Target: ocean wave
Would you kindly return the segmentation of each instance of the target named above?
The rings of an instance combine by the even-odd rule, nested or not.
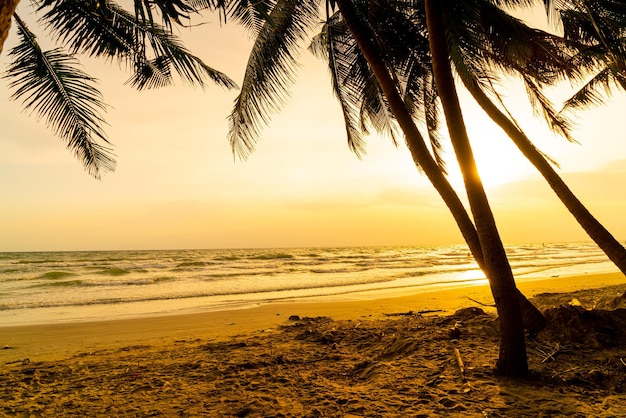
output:
[[[311,273],[318,274],[335,274],[356,273],[363,272],[371,270],[373,266],[364,266],[360,267],[352,266],[344,268],[338,268],[318,269],[314,268],[307,270]]]
[[[287,288],[279,286],[270,286],[249,292],[231,291],[227,290],[207,292],[198,292],[193,294],[175,295],[155,295],[147,297],[138,296],[132,297],[120,297],[104,298],[96,300],[72,301],[63,300],[39,302],[28,302],[12,305],[6,304],[0,305],[0,310],[12,310],[42,308],[77,307],[147,302],[172,301],[213,297],[231,297],[231,299],[221,302],[231,302],[244,301],[248,295],[257,295],[254,300],[263,301],[273,301],[294,298],[293,292],[304,291],[308,292],[296,296],[307,298],[365,292],[373,292],[382,290],[413,289],[427,286],[472,284],[482,279],[475,279],[444,281],[396,285],[389,285],[383,283],[394,282],[393,277],[383,280],[370,281],[366,280],[344,283],[326,283],[323,287],[316,284],[306,284],[299,286],[292,286]],[[373,283],[381,285],[372,287]]]
[[[18,265],[27,264],[49,264],[62,262],[60,260],[50,259],[39,260],[35,259],[36,260],[19,260],[13,263],[16,264],[20,264]]]
[[[305,257],[312,258],[317,258],[322,257],[322,255],[318,253],[307,253],[302,255]]]
[[[44,283],[40,283],[30,286],[31,288],[52,287],[63,287],[80,286],[84,284],[85,283],[81,280],[68,280],[64,281],[59,281]]]
[[[87,288],[102,288],[103,290],[113,288],[120,288],[133,286],[148,286],[157,283],[174,279],[162,278],[157,279],[143,278],[121,281],[92,281],[76,279],[77,280],[50,281],[42,283],[35,283],[26,287],[29,288],[61,287],[74,286],[79,286]]]
[[[394,275],[394,278],[399,279],[416,278],[424,276],[430,274],[429,272],[421,271],[409,271],[411,272],[407,272],[400,274]],[[468,271],[466,270],[459,270],[462,271]]]
[[[99,305],[106,305],[126,303],[153,302],[172,300],[180,300],[213,297],[236,297],[241,298],[247,295],[261,295],[275,293],[289,293],[295,291],[299,291],[321,289],[316,295],[325,295],[329,293],[326,289],[346,287],[352,287],[361,285],[372,284],[366,281],[361,283],[354,283],[344,284],[340,283],[321,286],[317,284],[311,284],[286,288],[279,286],[273,286],[248,292],[243,292],[234,290],[230,290],[199,292],[187,294],[171,295],[162,295],[106,298],[91,300],[74,301],[60,300],[53,301],[31,302],[16,303],[15,305],[5,304],[1,310],[42,308],[65,307],[75,307]]]
[[[181,269],[185,269],[191,267],[204,267],[214,265],[215,263],[204,261],[190,261],[188,262],[183,262],[178,264],[173,270]]]
[[[65,277],[71,276],[75,276],[76,274],[71,272],[61,271],[52,271],[44,273],[40,276],[39,277],[39,278],[44,279],[56,280]]]
[[[131,273],[130,271],[120,268],[114,268],[116,267],[97,271],[96,273],[102,275],[114,276],[114,277],[126,275]]]
[[[236,261],[241,259],[241,257],[232,255],[234,256],[219,256],[214,258],[215,260],[220,261]]]
[[[291,254],[285,253],[272,253],[268,254],[262,254],[251,256],[250,255],[249,259],[254,260],[264,260],[285,259],[293,259],[295,256]]]
[[[256,270],[248,269],[240,272],[225,272],[209,273],[203,274],[198,278],[203,279],[209,279],[209,281],[215,281],[221,279],[227,279],[251,277],[261,276],[265,276],[269,277],[274,276],[280,272],[273,270],[268,271],[264,270]]]
[[[176,277],[170,276],[165,276],[161,277],[157,277],[152,279],[152,282],[155,283],[169,282],[170,281],[176,280]]]
[[[181,302],[180,306],[196,304],[208,307],[228,301],[251,301],[341,294],[374,290],[413,288],[428,285],[454,285],[469,277],[477,277],[477,266],[464,246],[449,247],[322,248],[205,250],[51,253],[15,253],[0,259],[0,290],[3,309],[54,306],[66,307],[121,303],[156,302],[149,305],[158,309],[160,301],[173,300],[166,306],[178,306],[177,300],[208,298],[200,301]],[[609,261],[594,245],[527,245],[506,247],[516,277],[525,278],[540,274],[563,274],[560,270],[577,271],[583,266],[598,268]],[[36,284],[40,289],[29,289]]]

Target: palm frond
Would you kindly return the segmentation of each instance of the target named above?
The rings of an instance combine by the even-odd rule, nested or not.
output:
[[[571,124],[564,115],[557,112],[542,91],[542,87],[564,78],[577,78],[582,76],[582,70],[570,60],[574,50],[569,47],[557,36],[532,28],[497,7],[490,4],[490,0],[470,0],[463,2],[456,2],[451,10],[447,10],[446,18],[450,56],[460,77],[467,85],[486,90],[499,97],[493,85],[497,78],[507,74],[520,76],[525,84],[529,98],[536,112],[544,117],[551,129],[573,142],[571,131]]]
[[[440,110],[434,79],[431,74],[426,81],[423,91],[423,106],[427,130],[433,156],[442,173],[447,174],[447,170],[444,156],[442,154],[442,141],[439,126],[441,118],[439,114]]]
[[[143,22],[151,24],[156,23],[152,11],[156,9],[160,12],[162,22],[166,28],[171,29],[173,22],[179,25],[183,25],[182,20],[189,20],[191,14],[198,13],[200,7],[205,7],[203,3],[185,0],[134,0],[135,15]]]
[[[606,98],[610,96],[613,78],[613,73],[610,69],[606,68],[603,70],[598,72],[586,83],[570,98],[564,102],[563,110],[577,109],[587,107],[590,105],[599,105],[604,103]]]
[[[369,2],[366,9],[361,11],[361,15],[367,16],[368,24],[376,35],[377,45],[397,85],[398,91],[402,93],[404,104],[411,115],[419,121],[425,121],[425,112],[430,111],[424,108],[430,104],[423,102],[424,90],[428,88],[427,76],[431,72],[427,37],[425,35],[425,28],[420,26],[421,20],[412,21],[411,16],[415,6],[408,2],[399,2],[392,7],[382,2]],[[377,119],[381,122],[379,130],[383,129],[391,134],[392,140],[397,143],[396,137],[398,130],[398,126],[372,73],[368,73],[368,80],[376,85],[376,90],[380,96],[379,103],[374,109],[379,110]]]
[[[158,57],[150,60],[145,59],[135,63],[133,75],[125,82],[129,85],[138,90],[167,87],[172,84],[172,75],[170,66],[170,62],[167,57]]]
[[[613,87],[626,88],[626,2],[613,0],[598,0],[593,2],[574,0],[563,1],[560,12],[564,30],[564,37],[578,47],[578,54],[571,59],[575,64],[585,71],[587,78],[580,89],[565,103],[564,110],[600,104],[609,96]]]
[[[109,148],[97,143],[96,139],[100,139],[108,143],[101,126],[105,122],[99,113],[106,109],[99,91],[93,86],[96,81],[77,67],[78,61],[58,48],[44,52],[40,47],[35,36],[26,26],[16,13],[14,16],[18,29],[19,42],[9,53],[13,60],[3,77],[10,80],[9,87],[14,90],[11,100],[22,100],[25,109],[37,115],[38,119],[44,119],[54,132],[66,142],[68,146],[83,164],[88,173],[99,179],[101,172],[114,171],[115,162]]]
[[[280,108],[288,95],[288,88],[293,83],[297,66],[295,52],[299,44],[317,21],[317,0],[296,1],[280,0],[271,11],[268,19],[256,37],[248,62],[241,89],[229,118],[230,127],[228,136],[234,153],[241,158],[246,158],[253,149],[263,125],[269,122],[270,114]]]
[[[365,86],[362,91],[361,122],[364,130],[369,125],[379,133],[388,136],[396,147],[400,136],[399,127],[377,80],[371,70],[367,67],[368,73],[364,74],[366,82]]]
[[[542,115],[552,130],[561,135],[569,141],[572,142],[577,142],[571,135],[571,122],[558,112],[556,112],[550,100],[545,96],[532,78],[523,76],[528,96],[535,112]]]
[[[45,12],[41,19],[42,23],[49,29],[54,37],[68,46],[70,52],[81,52],[92,56],[118,59],[128,65],[135,72],[128,82],[138,88],[159,87],[172,84],[172,73],[175,72],[185,82],[193,86],[205,87],[207,78],[226,89],[237,86],[229,77],[207,65],[185,48],[181,41],[166,28],[155,23],[143,22],[112,1],[101,2],[82,2],[78,0],[43,0],[38,9]]]
[[[471,0],[473,1],[455,3],[454,10],[450,10],[447,18],[460,41],[460,45],[465,55],[475,60],[475,66],[515,75],[523,73],[534,78],[538,83],[549,84],[562,79],[578,76],[577,69],[570,60],[574,52],[560,37],[532,27],[502,10],[489,4],[489,0]],[[466,22],[461,25],[452,23],[460,19]]]
[[[332,88],[341,108],[349,147],[359,158],[364,151],[362,131],[358,128],[358,107],[346,87],[346,80],[349,74],[352,63],[345,53],[347,49],[353,50],[354,46],[347,44],[351,39],[336,14],[329,17],[319,34],[314,37],[309,47],[309,51],[319,58],[326,60],[328,64]]]
[[[342,108],[345,123],[348,130],[348,142],[351,149],[359,156],[364,150],[364,144],[363,135],[369,134],[370,129],[387,136],[397,145],[399,134],[399,128],[379,85],[367,61],[361,52],[355,40],[347,29],[338,12],[328,18],[323,32],[315,38],[310,48],[316,54],[326,59],[329,63],[333,88]]]
[[[276,5],[276,0],[234,0],[227,3],[225,10],[226,15],[242,25],[256,35],[262,30],[266,23],[271,22],[271,17],[270,13]]]

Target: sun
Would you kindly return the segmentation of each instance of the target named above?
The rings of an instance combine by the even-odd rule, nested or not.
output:
[[[529,176],[534,171],[532,166],[508,137],[496,126],[492,123],[481,121],[470,121],[467,125],[467,129],[479,174],[485,188],[494,188]],[[447,143],[444,147],[449,179],[454,186],[463,186],[463,180],[451,144]]]

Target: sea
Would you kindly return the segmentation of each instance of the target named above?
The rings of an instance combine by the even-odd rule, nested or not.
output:
[[[129,251],[23,252],[0,252],[0,327],[6,326],[107,320],[252,307],[261,304],[293,300],[309,301],[341,300],[410,294],[445,287],[461,287],[487,283],[465,245],[431,247],[410,246],[390,247],[171,250]],[[574,274],[618,271],[605,255],[593,243],[540,243],[506,246],[507,254],[517,281]]]

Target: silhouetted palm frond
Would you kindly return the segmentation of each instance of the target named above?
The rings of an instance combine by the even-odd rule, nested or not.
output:
[[[301,1],[279,0],[271,11],[268,19],[258,33],[249,58],[241,89],[229,118],[229,140],[235,154],[242,158],[246,158],[254,147],[263,125],[269,121],[270,114],[282,106],[295,77],[297,47],[317,21],[318,13],[316,0],[305,0]]]
[[[104,122],[100,114],[106,107],[102,100],[100,92],[94,87],[95,80],[77,67],[78,61],[58,48],[48,51],[42,51],[34,35],[17,15],[14,16],[18,29],[19,43],[8,53],[13,60],[4,77],[10,80],[9,87],[14,90],[11,99],[22,100],[24,107],[44,119],[54,132],[66,142],[68,146],[83,164],[88,172],[96,178],[103,172],[115,170],[115,162],[109,148],[97,143],[97,139],[107,142],[101,126]]]
[[[341,24],[338,13],[333,16],[329,16],[320,33],[314,37],[309,47],[309,51],[319,58],[325,59],[328,63],[332,89],[340,105],[344,121],[349,148],[359,157],[363,152],[363,136],[359,124],[359,110],[358,101],[352,93],[355,89],[348,90],[347,81],[351,71],[356,47],[354,40],[347,32],[345,26]],[[346,52],[352,50],[352,55]]]
[[[270,13],[275,7],[278,1],[274,0],[232,0],[226,2],[224,9],[226,18],[231,18],[235,21],[254,33],[258,34],[268,22],[271,23],[271,17]]]
[[[205,87],[207,78],[226,89],[237,86],[229,77],[207,65],[185,48],[181,41],[166,28],[154,23],[141,21],[112,1],[101,2],[83,2],[76,0],[43,0],[38,9],[45,12],[41,19],[44,24],[59,41],[67,45],[71,52],[79,52],[94,56],[120,60],[128,65],[134,72],[128,83],[139,89],[160,87],[172,84],[172,73],[176,73],[185,82],[193,86]]]
[[[614,87],[626,90],[626,2],[619,0],[562,0],[553,5],[558,12],[563,28],[564,38],[578,49],[578,54],[571,60],[591,77],[582,86],[565,104],[564,109],[579,108],[585,106],[600,104],[610,95]]]

